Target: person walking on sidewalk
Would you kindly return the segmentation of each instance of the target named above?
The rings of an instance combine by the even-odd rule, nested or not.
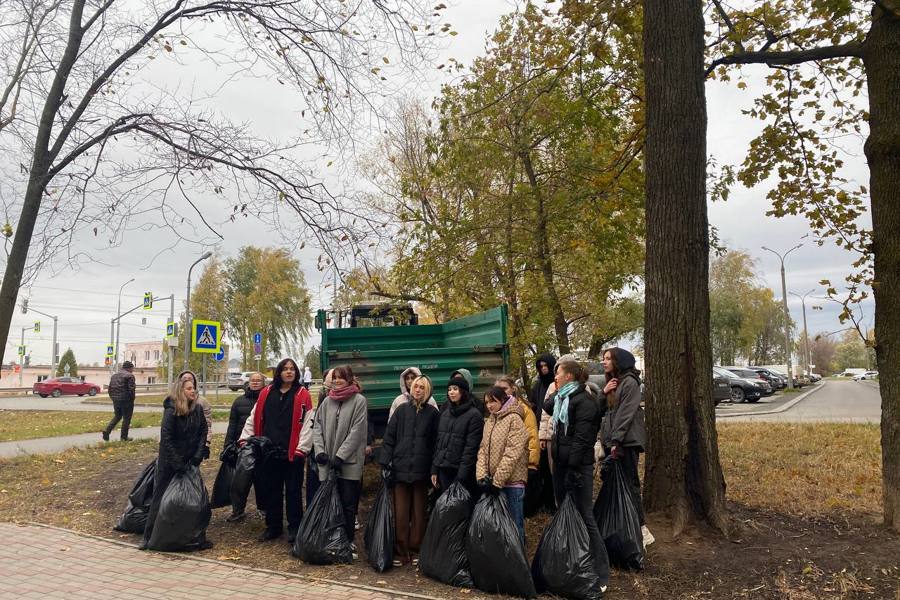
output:
[[[303,375],[303,379],[302,384],[308,391],[311,387],[312,379],[312,372],[309,366],[305,366]]]
[[[267,541],[281,537],[283,530],[283,513],[287,514],[289,544],[294,542],[303,515],[301,493],[304,476],[304,455],[298,452],[301,431],[306,415],[313,408],[309,393],[299,380],[302,376],[293,358],[285,358],[276,365],[272,384],[261,391],[241,434],[241,442],[252,436],[263,436],[269,438],[280,452],[280,457],[271,457],[267,459],[261,473],[255,473],[253,484],[266,489],[265,521],[267,526],[260,540]]]
[[[136,387],[133,372],[134,364],[127,360],[123,362],[121,370],[112,375],[108,388],[108,392],[113,404],[114,416],[102,433],[103,441],[109,441],[110,435],[121,419],[122,423],[121,432],[121,441],[129,441],[128,433],[134,409]]]
[[[179,379],[175,381],[169,394],[163,402],[164,409],[160,431],[159,451],[156,466],[153,495],[143,536],[139,549],[147,550],[163,495],[176,474],[185,472],[191,465],[199,466],[203,459],[207,427],[201,406],[197,403],[198,394],[192,379]],[[204,539],[200,541],[199,549],[208,549],[213,545]]]

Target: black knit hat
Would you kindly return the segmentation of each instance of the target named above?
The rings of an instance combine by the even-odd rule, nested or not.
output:
[[[462,391],[469,393],[471,392],[468,382],[462,377],[457,376],[452,378],[448,382],[447,387],[456,386]]]

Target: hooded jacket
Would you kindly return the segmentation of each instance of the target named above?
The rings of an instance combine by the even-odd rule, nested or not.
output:
[[[638,448],[642,451],[646,448],[647,440],[644,412],[641,406],[642,394],[641,390],[640,371],[635,368],[635,358],[631,353],[620,348],[614,348],[615,358],[619,373],[617,390],[605,397],[608,409],[601,426],[600,436],[605,446],[609,448],[614,446],[633,447]]]
[[[212,407],[209,401],[200,394],[200,389],[198,385],[196,374],[193,371],[187,370],[179,373],[177,380],[181,379],[183,375],[190,374],[198,394],[198,398],[197,402],[201,407],[207,423],[207,436],[205,442],[208,446],[211,442],[213,433],[212,422]]]
[[[535,359],[536,379],[528,395],[528,400],[536,417],[540,420],[543,403],[547,396],[548,391],[553,384],[554,380],[554,369],[557,361],[550,353],[540,355]],[[540,367],[541,362],[547,364],[549,368],[549,372],[545,375],[541,374]]]
[[[230,410],[229,423],[224,442],[224,446],[237,442],[249,417],[250,416],[259,396],[261,390],[252,391],[254,390],[247,389],[244,394],[236,398],[233,402]]]
[[[456,469],[456,480],[464,482],[474,481],[475,464],[484,429],[484,420],[480,412],[473,402],[471,395],[467,394],[457,405],[448,400],[443,406],[439,420],[436,444],[432,466],[432,474],[437,474],[439,469]]]
[[[528,436],[524,423],[522,406],[518,401],[509,402],[496,414],[489,415],[484,425],[484,431],[478,454],[476,470],[476,479],[491,477],[493,485],[498,489],[514,483],[523,483],[527,481],[527,450]]]
[[[200,403],[195,403],[193,410],[183,416],[176,415],[174,401],[168,397],[163,402],[164,409],[160,432],[159,455],[157,466],[158,471],[182,471],[187,468],[192,459],[196,458],[198,463],[203,456],[207,431],[206,421]]]
[[[457,369],[452,373],[458,373],[468,383],[471,394],[475,394],[474,379],[470,371],[464,368]]]
[[[297,453],[301,429],[306,415],[313,408],[308,390],[302,386],[294,386],[295,392],[293,399],[293,407],[291,419],[291,428],[288,446],[285,450],[289,461],[293,461]],[[265,404],[274,384],[270,384],[262,390],[256,403],[252,409],[243,429],[240,439],[244,440],[252,436],[265,436]]]
[[[405,378],[408,373],[414,373],[417,377],[422,375],[421,370],[416,367],[409,367],[402,372],[400,376],[400,386],[401,394],[395,398],[389,409],[388,421],[392,417],[397,408],[402,404],[410,401],[410,391],[405,382]],[[439,406],[432,396],[427,402],[436,409],[439,410]]]
[[[594,461],[594,446],[596,442],[599,428],[598,407],[597,400],[588,393],[584,385],[580,385],[569,397],[568,412],[568,425],[564,431],[562,427],[555,427],[552,442],[552,454],[554,458],[554,464],[572,468],[578,468],[585,465],[591,465]],[[544,403],[544,410],[552,416],[556,399],[555,395]]]
[[[411,483],[427,480],[431,472],[439,415],[437,409],[427,402],[417,407],[414,402],[406,402],[399,407],[388,422],[379,457],[379,461],[383,467],[391,469],[396,480],[405,483]]]
[[[532,409],[526,401],[517,398],[517,401],[522,409],[522,415],[528,437],[527,448],[528,464],[528,468],[536,470],[539,469],[540,457],[540,449],[538,433],[538,425]]]

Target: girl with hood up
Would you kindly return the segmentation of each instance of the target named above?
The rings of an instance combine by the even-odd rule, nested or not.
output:
[[[447,387],[447,399],[441,410],[431,474],[432,485],[441,491],[446,490],[454,481],[460,481],[475,497],[475,466],[484,428],[484,419],[473,398],[467,381],[460,376],[449,380]]]
[[[638,472],[639,457],[646,447],[647,437],[643,411],[640,405],[642,398],[640,372],[635,366],[635,358],[629,351],[615,347],[604,351],[602,360],[606,381],[603,392],[606,396],[608,411],[603,419],[600,434],[605,453],[613,460],[620,460],[628,480],[639,514],[645,547],[655,540],[646,525],[641,497],[640,480]]]
[[[335,367],[332,373],[332,386],[326,398],[317,407],[313,428],[313,454],[319,467],[319,478],[323,481],[334,475],[337,479],[337,489],[340,496],[348,539],[354,540],[356,515],[362,487],[361,482],[367,441],[368,415],[367,399],[361,392],[361,387],[348,364]]]
[[[400,405],[410,401],[412,399],[410,390],[413,381],[418,377],[422,376],[421,370],[416,367],[409,367],[400,374],[400,389],[401,393],[395,399],[392,403],[389,409],[388,422]],[[428,404],[439,410],[438,404],[429,393]]]

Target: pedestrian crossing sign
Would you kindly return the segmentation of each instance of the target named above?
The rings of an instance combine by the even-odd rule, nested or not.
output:
[[[205,353],[218,354],[220,350],[221,326],[220,322],[194,319],[192,322],[192,351],[196,353]]]

